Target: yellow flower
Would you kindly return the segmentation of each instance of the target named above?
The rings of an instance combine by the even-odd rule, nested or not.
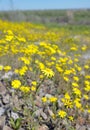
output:
[[[89,98],[89,96],[87,95],[83,95],[83,96],[87,101]]]
[[[42,75],[39,76],[41,80],[42,79],[45,77]]]
[[[52,69],[46,68],[40,71],[42,71],[42,72],[45,76],[50,78],[54,76],[54,71],[53,73]]]
[[[85,82],[85,85],[89,85],[90,83],[87,79]]]
[[[74,76],[73,79],[78,82],[79,80],[80,79],[76,76]]]
[[[52,56],[51,59],[51,60],[56,61],[56,58]]]
[[[30,87],[26,86],[21,86],[20,89],[22,92],[27,93],[30,91]]]
[[[63,71],[63,69],[57,64],[56,63],[56,68],[58,72],[62,73]]]
[[[65,95],[65,99],[71,100],[70,99],[70,95],[69,97],[68,91]]]
[[[90,90],[90,85],[86,85],[84,89],[85,91],[89,92]]]
[[[21,84],[20,80],[13,80],[11,83],[12,87],[15,89],[16,89],[20,88]]]
[[[11,41],[12,40],[14,36],[12,35],[6,35],[5,41],[6,40],[7,41]]]
[[[67,107],[65,108],[73,108],[73,104],[72,101],[68,100],[65,100],[67,101],[63,104]]]
[[[81,67],[78,66],[77,69],[79,71],[81,71]]]
[[[75,87],[79,87],[79,86],[76,82],[72,82],[72,86]]]
[[[66,75],[70,75],[71,74],[71,70],[65,70],[64,74]]]
[[[74,101],[76,107],[81,109],[81,105],[82,106],[79,98],[76,98]]]
[[[50,102],[56,102],[57,100],[57,98],[55,97],[51,97],[49,98]]]
[[[20,70],[19,68],[19,73],[21,76],[25,75],[25,74],[28,69],[26,66],[23,66]]]
[[[75,93],[76,95],[81,97],[81,91],[77,88],[73,88],[74,95]]]
[[[85,65],[84,67],[85,69],[89,69],[89,65]]]
[[[88,47],[84,45],[81,49],[82,51],[86,51],[87,48]]]
[[[70,49],[73,51],[77,51],[78,50],[77,47],[71,47]]]
[[[75,104],[77,108],[81,108],[81,103],[80,102],[76,102]]]
[[[7,71],[11,70],[11,66],[4,66],[4,70]]]
[[[64,105],[65,106],[67,107],[65,108],[72,108],[73,106],[73,104],[71,100],[62,98],[61,102],[62,101]]]
[[[54,113],[51,115],[52,119],[56,119],[56,115]]]
[[[70,59],[68,62],[68,64],[72,64],[74,62]]]
[[[36,91],[36,87],[34,86],[32,86],[31,89],[32,91]]]
[[[61,118],[65,118],[67,115],[67,113],[65,111],[61,110],[60,111],[59,109],[58,114]]]
[[[70,81],[69,80],[69,78],[64,76],[65,77],[63,77],[66,82]]]
[[[90,113],[90,109],[88,109],[88,113]]]
[[[43,63],[39,62],[38,64],[40,69],[44,69],[45,67]]]
[[[73,121],[74,117],[73,119],[73,116],[70,116],[68,117],[70,121]]]
[[[3,70],[3,66],[1,64],[0,67],[0,71]]]
[[[85,77],[86,79],[90,79],[90,75],[86,75]]]
[[[21,57],[20,60],[22,61],[27,65],[31,64],[30,63],[30,60],[29,59],[25,57]]]
[[[16,69],[13,71],[17,74],[20,72],[18,71],[20,70]]]
[[[42,102],[47,102],[47,97],[42,97]]]
[[[76,58],[73,60],[76,62],[80,61]]]
[[[32,85],[36,86],[37,84],[37,82],[36,81],[32,81]]]

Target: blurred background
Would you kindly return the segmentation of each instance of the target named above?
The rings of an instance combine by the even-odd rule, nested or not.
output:
[[[90,0],[44,0],[46,1],[38,0],[0,0],[0,19],[4,20],[15,21],[27,21],[35,23],[39,23],[51,25],[63,25],[69,24],[84,25],[90,25]]]

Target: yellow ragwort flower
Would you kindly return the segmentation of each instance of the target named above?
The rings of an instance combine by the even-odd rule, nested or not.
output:
[[[30,87],[28,86],[21,86],[20,89],[22,92],[27,93],[30,91]]]
[[[50,78],[54,76],[54,71],[53,73],[52,69],[48,68],[44,68],[46,69],[41,70],[42,72],[45,76]]]
[[[13,80],[11,83],[12,87],[15,89],[16,89],[20,88],[21,84],[20,80]]]
[[[58,116],[62,117],[60,118],[64,118],[68,115],[67,114],[65,111],[61,110],[58,111]]]

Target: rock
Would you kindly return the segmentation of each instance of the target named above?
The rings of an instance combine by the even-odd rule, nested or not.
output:
[[[87,130],[90,130],[90,121],[87,125]]]
[[[52,116],[54,115],[53,111],[49,109],[51,108],[47,107],[49,115]]]
[[[0,130],[3,129],[3,128],[5,124],[5,116],[1,116],[0,119]]]
[[[20,128],[19,130],[26,130],[24,128]]]
[[[87,130],[87,129],[85,125],[82,125],[82,126],[78,124],[76,124],[76,130]]]
[[[18,114],[14,112],[11,112],[11,117],[16,120],[17,119],[19,118]]]
[[[10,98],[10,104],[13,108],[13,106],[17,108],[21,107],[20,106],[20,103],[17,95],[12,95],[12,98]]]
[[[49,128],[45,125],[44,124],[37,129],[39,130],[49,130]]]
[[[82,126],[78,129],[81,130],[87,130],[86,127],[87,126]]]
[[[84,125],[86,121],[85,118],[82,117],[78,117],[77,122],[78,124],[82,126],[83,125]]]
[[[41,108],[42,106],[42,102],[40,97],[38,96],[36,96],[35,104],[36,106]]]
[[[46,94],[45,97],[50,98],[53,96],[50,94]]]
[[[0,107],[2,107],[2,97],[0,97]]]
[[[41,112],[42,112],[42,109],[38,109],[40,110],[36,110],[34,113],[35,117],[39,117]]]
[[[58,106],[60,109],[63,105],[63,104],[60,100],[56,101],[58,102]]]
[[[43,111],[41,111],[41,115],[44,120],[47,120],[48,117],[47,116]]]
[[[81,126],[78,124],[76,124],[76,130],[79,130]]]
[[[90,59],[90,52],[88,52],[82,56],[85,60],[86,60]]]
[[[0,78],[3,79],[11,79],[11,77],[12,77],[14,73],[11,71],[10,71],[6,73]]]
[[[13,130],[13,129],[9,127],[6,125],[5,125],[3,129],[4,130]]]
[[[38,92],[40,97],[42,97],[46,94],[45,93],[43,88],[40,88],[39,92]],[[43,85],[42,84],[42,86],[43,86]]]
[[[85,76],[85,71],[83,70],[79,73],[84,76]]]
[[[4,85],[3,86],[2,82],[0,82],[0,95],[4,95],[6,93],[6,89]]]
[[[65,119],[62,121],[63,125],[68,126],[68,121]]]
[[[3,107],[0,107],[0,116],[2,116],[4,114],[5,110]]]
[[[8,104],[10,100],[10,97],[8,93],[5,97],[4,95],[2,100],[4,104]]]

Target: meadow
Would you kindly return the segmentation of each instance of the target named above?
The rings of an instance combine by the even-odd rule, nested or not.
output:
[[[16,22],[4,21],[0,20],[0,81],[5,87],[9,95],[9,106],[12,112],[16,113],[17,115],[16,117],[12,116],[5,116],[8,117],[6,124],[10,127],[15,130],[20,130],[21,127],[24,130],[78,130],[84,127],[89,130],[90,126],[90,26],[85,25],[83,26],[78,25],[72,26],[69,25],[57,27],[51,27],[45,26],[41,24],[35,24],[28,22]],[[0,97],[4,95],[0,95]]]

